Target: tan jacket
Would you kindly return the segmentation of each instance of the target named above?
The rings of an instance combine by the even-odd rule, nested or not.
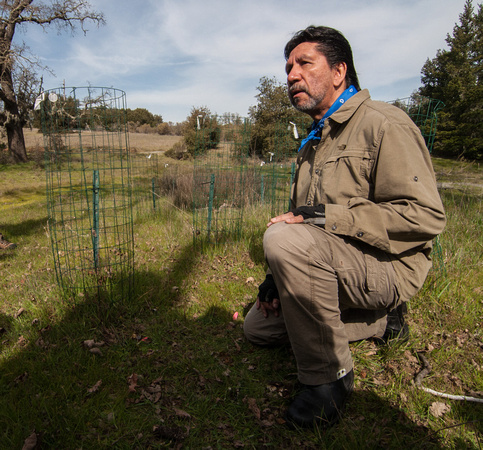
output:
[[[429,153],[419,130],[405,112],[389,104],[371,100],[368,90],[363,90],[351,98],[325,122],[320,142],[311,140],[300,152],[297,161],[297,171],[292,189],[292,207],[326,204],[326,230],[362,241],[383,250],[391,256],[397,279],[401,300],[405,301],[412,297],[421,287],[431,266],[430,256],[432,239],[444,230],[445,214],[437,188]]]

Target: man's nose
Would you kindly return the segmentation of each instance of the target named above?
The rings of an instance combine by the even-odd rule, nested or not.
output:
[[[295,66],[291,68],[291,69],[287,75],[287,80],[288,84],[292,84],[300,80],[300,73]]]

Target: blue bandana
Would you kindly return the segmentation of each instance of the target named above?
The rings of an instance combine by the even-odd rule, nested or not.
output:
[[[312,140],[321,140],[321,136],[317,136],[323,128],[325,119],[327,118],[335,112],[350,98],[357,93],[357,89],[352,85],[343,92],[324,115],[317,123],[314,121],[311,127],[311,131],[306,138],[302,140],[301,144],[298,150],[299,151],[304,147],[306,143]]]

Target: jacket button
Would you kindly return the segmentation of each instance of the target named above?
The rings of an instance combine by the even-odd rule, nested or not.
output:
[[[365,234],[363,232],[359,232],[355,235],[360,238]]]
[[[332,230],[336,231],[335,230],[337,229],[337,225],[335,223],[332,227]]]
[[[320,174],[320,170],[318,169],[317,168],[315,172],[318,176]]]
[[[413,180],[416,182],[418,182],[418,177],[416,176],[414,176]]]
[[[308,206],[311,206],[312,205],[312,201],[309,200],[307,203]]]

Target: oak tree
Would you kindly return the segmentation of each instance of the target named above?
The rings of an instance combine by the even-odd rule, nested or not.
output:
[[[249,116],[253,124],[251,132],[248,154],[269,160],[281,160],[298,148],[299,143],[294,139],[293,124],[297,125],[302,135],[311,122],[309,117],[293,108],[288,97],[287,86],[279,81],[274,77],[262,77],[257,88],[258,92],[256,96],[258,104],[249,108]]]
[[[16,31],[20,26],[34,24],[46,29],[50,26],[56,26],[59,32],[65,29],[74,31],[79,27],[85,33],[87,32],[86,25],[89,21],[99,25],[104,24],[103,14],[92,10],[89,2],[82,0],[47,1],[33,0],[0,0],[0,100],[3,104],[3,108],[0,112],[0,123],[4,128],[7,135],[8,147],[10,154],[15,162],[22,162],[27,160],[23,130],[26,120],[19,104],[20,99],[25,97],[25,93],[18,90],[22,84],[15,82],[15,72],[19,70],[25,60],[25,46],[15,46],[14,37]]]

